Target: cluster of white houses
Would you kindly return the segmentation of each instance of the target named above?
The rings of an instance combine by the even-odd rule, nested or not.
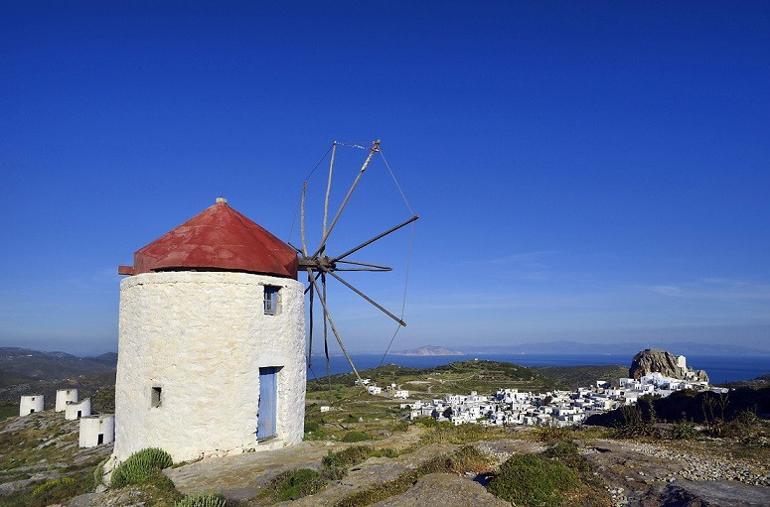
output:
[[[79,446],[85,448],[111,443],[114,436],[114,416],[110,414],[91,415],[91,402],[90,398],[78,401],[78,389],[57,389],[54,411],[63,412],[66,420],[79,420]],[[44,411],[44,394],[31,395],[21,396],[19,416],[25,416]]]
[[[392,393],[393,397],[397,399],[409,399],[409,391],[401,389],[394,382],[385,387],[387,393]],[[361,385],[366,387],[368,393],[374,395],[382,394],[383,389],[371,383],[371,379],[366,378],[364,379],[356,380],[354,385]]]
[[[568,426],[582,423],[588,416],[615,409],[624,405],[635,404],[640,397],[649,394],[665,397],[675,391],[684,389],[726,391],[726,389],[709,386],[707,382],[701,381],[682,380],[664,376],[659,373],[651,373],[638,379],[620,378],[616,387],[605,381],[597,381],[593,387],[579,388],[574,391],[554,391],[543,393],[520,392],[516,389],[499,389],[492,395],[480,395],[475,391],[467,395],[446,395],[443,399],[423,400],[401,404],[401,409],[410,409],[410,419],[432,417],[439,421],[449,421],[456,425],[467,423],[500,426],[524,425],[533,426]]]

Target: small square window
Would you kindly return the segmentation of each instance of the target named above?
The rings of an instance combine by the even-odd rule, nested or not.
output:
[[[278,313],[279,303],[280,300],[279,295],[280,287],[268,285],[264,285],[264,313],[267,315],[275,315]]]
[[[151,388],[151,407],[156,408],[161,407],[162,397],[161,399],[162,392],[162,388],[157,386]]]

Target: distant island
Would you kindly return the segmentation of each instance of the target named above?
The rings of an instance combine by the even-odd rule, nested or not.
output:
[[[465,353],[439,346],[428,345],[413,349],[392,352],[391,355],[408,356],[452,356],[465,355]]]

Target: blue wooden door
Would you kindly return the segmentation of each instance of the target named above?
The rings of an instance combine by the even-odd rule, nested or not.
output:
[[[277,389],[277,368],[273,367],[259,368],[260,388],[258,410],[257,439],[260,440],[276,436]]]

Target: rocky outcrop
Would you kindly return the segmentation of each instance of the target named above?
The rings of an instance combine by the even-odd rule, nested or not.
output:
[[[375,507],[408,507],[418,505],[430,505],[436,503],[437,497],[440,498],[439,503],[445,505],[459,505],[497,507],[511,506],[509,502],[504,501],[492,495],[480,484],[468,478],[448,473],[432,473],[422,477],[406,492],[375,504]]]
[[[694,370],[689,367],[680,365],[678,361],[678,357],[666,351],[651,349],[645,349],[634,356],[629,372],[629,377],[637,379],[649,373],[658,372],[665,376],[683,380],[702,381],[708,382],[708,376],[704,370]]]

